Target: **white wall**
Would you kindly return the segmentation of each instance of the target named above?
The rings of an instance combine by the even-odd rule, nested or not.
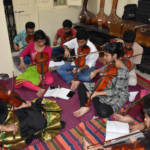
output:
[[[52,42],[56,32],[58,28],[62,27],[62,22],[66,19],[70,19],[74,23],[78,22],[78,18],[80,10],[80,7],[69,7],[65,6],[63,7],[47,9],[39,9],[39,24],[40,28],[46,32],[51,39],[51,43]]]
[[[120,17],[122,17],[124,9],[124,6],[127,4],[137,4],[138,2],[138,0],[118,0],[117,11],[117,15]],[[97,14],[99,10],[100,2],[100,0],[89,0],[88,3],[88,9],[94,13],[95,14]],[[107,15],[109,15],[111,11],[112,3],[113,0],[105,0],[105,5],[104,10]]]
[[[62,23],[64,19],[71,19],[74,23],[78,22],[78,18],[81,8],[79,7],[64,7],[60,8],[39,8],[39,25],[41,29],[43,29],[50,37],[52,42],[53,40],[53,39],[57,29],[62,26]],[[13,64],[10,47],[9,43],[8,34],[5,17],[3,4],[2,2],[4,1],[0,0],[0,48],[1,46],[0,51],[1,52],[0,59],[0,73],[7,73],[10,75],[12,75],[13,68]],[[123,9],[126,4],[129,3],[136,3],[139,1],[137,0],[118,0],[119,2],[117,8],[117,15],[121,17],[123,13]],[[89,0],[88,5],[88,9],[92,11],[93,13],[97,14],[97,13],[99,10],[99,4],[100,0]],[[112,0],[105,0],[105,12],[106,14],[110,14],[112,4]]]
[[[8,36],[8,32],[6,22],[4,10],[3,2],[4,1],[0,0],[0,73],[6,73],[10,75],[11,77],[12,75],[12,71],[14,70],[13,65],[12,57],[11,52],[9,40]]]

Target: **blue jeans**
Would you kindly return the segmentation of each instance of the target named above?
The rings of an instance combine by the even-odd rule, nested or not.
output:
[[[68,83],[70,83],[74,78],[74,73],[72,71],[74,67],[75,69],[75,66],[71,65],[70,61],[69,63],[67,63],[57,68],[56,72],[57,70],[57,72],[62,78],[64,80]],[[94,72],[94,67],[90,67],[92,68],[86,69],[78,73],[77,74],[78,80],[85,82],[89,82],[91,81],[90,76],[90,74],[93,70]]]
[[[25,56],[24,58],[24,62],[27,66],[28,65],[31,63],[31,59],[30,56]],[[20,64],[20,57],[18,56],[14,56],[13,58],[16,65]]]
[[[60,46],[52,49],[52,56],[58,56],[62,55],[63,58],[64,52],[64,48]]]
[[[31,57],[29,56],[25,56],[24,61],[25,64],[29,65],[31,62]]]

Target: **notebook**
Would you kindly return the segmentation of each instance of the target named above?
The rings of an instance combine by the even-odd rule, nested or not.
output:
[[[68,96],[72,94],[69,93],[73,93],[73,91],[69,89],[65,88],[57,88],[51,89],[50,86],[46,92],[45,91],[44,97],[51,97],[58,98],[66,100],[70,99],[71,96]],[[71,95],[73,96],[73,94]]]

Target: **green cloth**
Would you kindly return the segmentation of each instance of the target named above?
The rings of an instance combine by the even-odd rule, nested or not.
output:
[[[26,81],[30,81],[35,85],[39,85],[40,81],[40,75],[37,71],[37,67],[35,66],[29,66],[25,72],[19,75],[16,79],[17,80],[22,79]]]

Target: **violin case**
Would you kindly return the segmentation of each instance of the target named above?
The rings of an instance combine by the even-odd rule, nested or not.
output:
[[[144,23],[150,24],[150,0],[139,0],[138,5],[137,11],[136,14],[136,20],[139,21],[143,22]]]
[[[136,20],[136,19],[137,5],[135,4],[127,4],[124,8],[124,13],[122,17],[122,19],[127,20]]]

